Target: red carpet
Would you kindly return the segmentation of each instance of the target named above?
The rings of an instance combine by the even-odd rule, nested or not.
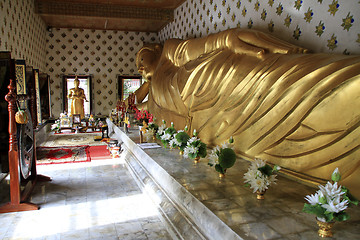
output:
[[[54,164],[67,163],[82,162],[86,162],[91,160],[90,158],[89,149],[90,149],[88,145],[83,145],[79,146],[73,146],[51,147],[38,147],[36,151],[37,157],[37,165]]]
[[[89,151],[90,159],[93,160],[102,160],[111,158],[111,156],[109,150],[107,149],[107,145],[99,145],[97,146],[90,146]]]

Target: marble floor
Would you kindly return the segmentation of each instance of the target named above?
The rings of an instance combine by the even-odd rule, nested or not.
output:
[[[52,178],[51,182],[37,184],[32,195],[31,202],[41,206],[40,210],[23,212],[0,214],[0,240],[17,239],[62,239],[66,240],[75,239],[165,239],[172,239],[160,219],[158,210],[148,196],[141,191],[126,167],[124,159],[120,157],[116,159],[100,160],[90,162],[69,164],[42,165],[37,167],[38,173]],[[0,185],[0,204],[8,201],[8,180],[4,179]]]

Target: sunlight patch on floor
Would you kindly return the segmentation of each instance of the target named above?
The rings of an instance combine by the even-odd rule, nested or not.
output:
[[[125,222],[133,220],[145,218],[158,215],[158,211],[156,207],[146,194],[138,194],[135,195],[117,198],[82,203],[62,206],[45,208],[38,211],[34,211],[24,212],[16,221],[16,225],[13,231],[12,237],[17,238],[25,237],[28,238],[36,238],[59,234],[76,230],[85,229],[92,227]]]

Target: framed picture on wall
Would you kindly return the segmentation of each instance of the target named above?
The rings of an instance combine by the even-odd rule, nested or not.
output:
[[[38,125],[42,123],[41,103],[40,94],[40,90],[39,75],[39,71],[38,69],[34,69],[33,71],[35,80],[35,84],[36,100],[36,105],[37,121]]]
[[[81,118],[80,114],[74,114],[73,117],[73,124],[81,124]]]

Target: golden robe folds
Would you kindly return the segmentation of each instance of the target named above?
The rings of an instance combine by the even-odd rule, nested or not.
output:
[[[148,107],[158,120],[164,119],[168,122],[174,121],[176,128],[181,129],[186,125],[198,131],[201,139],[209,145],[220,144],[234,136],[236,152],[245,159],[262,158],[296,174],[300,173],[301,178],[329,179],[333,170],[338,166],[343,178],[341,184],[346,185],[356,197],[360,197],[360,84],[360,56],[354,56],[323,54],[309,54],[307,50],[290,44],[258,31],[252,30],[231,29],[208,37],[183,41],[174,39],[166,41],[163,50],[160,45],[147,46],[140,50],[137,57],[137,65],[140,72],[150,81]]]

